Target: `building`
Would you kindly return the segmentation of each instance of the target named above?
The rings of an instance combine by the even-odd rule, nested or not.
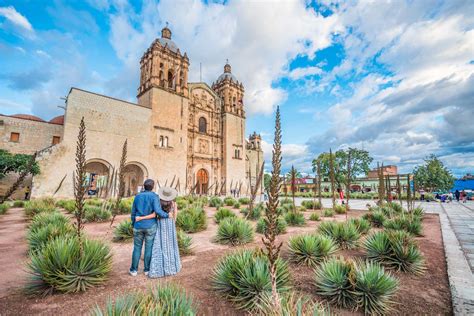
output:
[[[172,40],[171,29],[164,27],[160,38],[156,39],[142,56],[140,63],[141,72],[136,104],[72,87],[67,97],[64,117],[47,122],[35,117],[25,118],[3,116],[3,127],[0,131],[1,142],[0,147],[17,153],[40,151],[38,158],[41,174],[34,177],[32,185],[32,197],[51,196],[55,191],[57,197],[71,197],[73,193],[73,172],[75,168],[75,151],[80,120],[84,118],[87,137],[87,166],[89,193],[100,195],[107,191],[117,171],[121,156],[123,144],[127,139],[126,195],[132,195],[138,192],[145,178],[152,178],[160,185],[172,185],[182,193],[216,194],[247,194],[251,186],[256,184],[254,172],[248,172],[264,162],[260,136],[254,133],[246,140],[245,123],[244,88],[231,71],[231,66],[227,63],[224,67],[224,71],[210,87],[204,82],[192,83],[188,82],[189,59]],[[32,137],[39,137],[42,141],[34,141]]]
[[[370,170],[367,175],[367,178],[378,178],[378,173],[380,169],[381,168],[384,176],[389,175],[396,175],[398,174],[398,170],[397,166],[393,165],[386,165],[388,166],[383,166]]]

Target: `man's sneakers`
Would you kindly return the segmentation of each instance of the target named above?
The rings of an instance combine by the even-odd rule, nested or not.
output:
[[[129,271],[129,274],[134,277],[136,277],[138,273],[136,272],[138,271]]]
[[[144,273],[145,276],[148,276],[149,274],[148,270],[147,272],[146,270]]]

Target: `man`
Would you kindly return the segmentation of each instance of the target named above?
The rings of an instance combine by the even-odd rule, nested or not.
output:
[[[152,191],[154,187],[154,181],[148,178],[144,183],[144,191],[135,196],[131,212],[131,217],[133,228],[134,240],[134,244],[131,267],[129,273],[132,276],[137,276],[139,263],[143,246],[143,242],[145,241],[144,262],[144,274],[148,275],[154,239],[157,227],[157,222],[156,217],[139,221],[135,220],[137,216],[145,216],[154,213],[162,218],[169,218],[168,214],[162,210],[158,195]]]
[[[30,187],[28,185],[25,190],[25,195],[24,200],[28,200],[29,198],[30,191]]]

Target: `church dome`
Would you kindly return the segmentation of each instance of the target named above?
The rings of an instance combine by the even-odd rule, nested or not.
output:
[[[217,82],[220,82],[225,80],[228,79],[234,82],[238,82],[237,78],[231,73],[231,67],[228,61],[224,67],[224,73],[219,76],[217,80]]]
[[[168,24],[162,29],[161,34],[161,38],[158,39],[159,43],[164,47],[165,46],[167,46],[168,49],[175,53],[177,53],[178,49],[177,45],[171,40],[172,31],[168,28]]]
[[[46,122],[44,120],[36,116],[27,114],[14,114],[16,115],[11,115],[11,117],[17,118],[30,120],[42,122]]]
[[[49,123],[61,125],[64,125],[64,115],[60,115],[60,116],[55,117],[49,121]]]

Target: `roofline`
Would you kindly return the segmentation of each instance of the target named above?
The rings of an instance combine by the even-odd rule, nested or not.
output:
[[[71,87],[69,91],[68,95],[73,91],[71,90],[76,90],[87,93],[103,97],[114,100],[129,104],[131,105],[143,107],[149,109],[151,108],[139,104],[116,98],[112,97],[102,94],[86,90],[75,87]]]
[[[5,117],[9,118],[14,119],[26,120],[39,123],[45,123],[54,125],[58,125],[62,126],[65,124],[60,124],[43,120],[44,121],[40,121],[28,118],[21,118],[8,115],[2,114],[0,114],[1,117]]]
[[[210,91],[213,96],[220,99],[220,96],[205,82],[189,82],[188,85],[190,91],[191,91],[195,88],[204,86],[208,90]],[[193,86],[195,87],[192,87]]]

